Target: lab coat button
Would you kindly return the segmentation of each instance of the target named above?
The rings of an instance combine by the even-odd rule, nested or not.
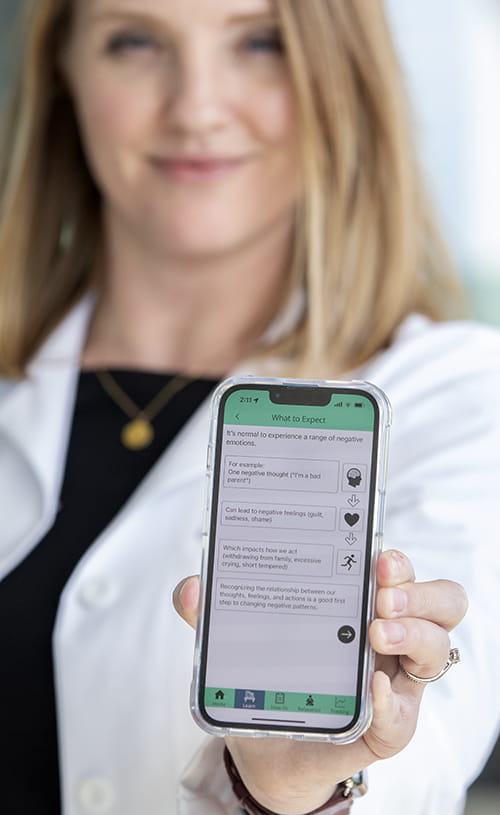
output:
[[[79,598],[84,606],[91,610],[98,609],[105,609],[112,605],[117,597],[118,593],[116,586],[108,580],[101,578],[91,578],[84,582],[81,587],[79,594]]]
[[[115,802],[115,795],[114,790],[111,784],[106,778],[100,777],[90,777],[83,782],[79,789],[79,801],[85,812],[89,813],[89,815],[108,815]]]

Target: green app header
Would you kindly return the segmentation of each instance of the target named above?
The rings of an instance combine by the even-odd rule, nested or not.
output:
[[[300,428],[332,430],[373,431],[375,423],[375,410],[370,398],[354,392],[333,393],[327,406],[316,406],[277,404],[272,402],[267,389],[238,389],[227,396],[224,407],[224,424],[237,425]]]

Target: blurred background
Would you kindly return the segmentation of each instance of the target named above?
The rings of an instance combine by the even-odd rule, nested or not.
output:
[[[471,314],[477,319],[500,327],[500,0],[386,0],[387,9],[397,42],[414,110],[415,133],[422,161],[443,229],[468,293]],[[470,791],[467,815],[497,815],[500,811],[500,747],[497,746],[483,774]],[[0,103],[5,94],[18,45],[15,17],[23,5],[22,0],[0,0]]]
[[[468,291],[473,314],[480,319],[500,326],[500,0],[385,0],[398,44],[415,113],[415,129],[422,160],[447,239]]]

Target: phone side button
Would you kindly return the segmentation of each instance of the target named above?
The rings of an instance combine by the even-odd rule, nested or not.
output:
[[[383,531],[386,503],[386,495],[385,491],[380,493],[379,502],[379,507],[377,527],[377,535],[381,536]]]
[[[202,522],[202,534],[206,534],[208,533],[210,514],[211,509],[210,498],[210,492],[211,478],[209,473],[207,471],[205,482],[205,505],[203,509]]]
[[[211,470],[213,465],[213,445],[209,444],[207,448],[207,453],[206,466],[208,470]]]

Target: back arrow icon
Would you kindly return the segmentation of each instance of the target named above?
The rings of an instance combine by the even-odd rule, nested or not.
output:
[[[348,500],[348,503],[353,507],[357,505],[360,501],[357,497],[357,496],[353,494]]]

